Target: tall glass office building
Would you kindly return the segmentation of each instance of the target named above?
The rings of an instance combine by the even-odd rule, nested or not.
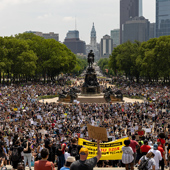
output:
[[[170,0],[156,0],[156,37],[158,37],[166,35],[170,35]]]
[[[122,28],[124,23],[129,20],[137,16],[138,17],[142,16],[142,0],[120,0],[120,43],[122,43],[122,32],[123,28]]]

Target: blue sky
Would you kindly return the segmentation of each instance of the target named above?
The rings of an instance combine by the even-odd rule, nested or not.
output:
[[[76,17],[77,28],[79,32],[80,39],[86,41],[86,44],[89,44],[90,40],[90,32],[92,27],[93,21],[96,29],[97,37],[97,42],[100,42],[100,39],[106,34],[110,35],[110,30],[114,29],[119,28],[119,0],[64,0],[0,0],[0,36],[8,36],[13,35],[27,31],[31,30],[34,31],[38,31],[46,33],[51,32],[59,33],[59,39],[62,43],[64,39],[68,30],[75,30],[75,19]],[[143,0],[143,16],[148,19],[152,22],[155,22],[155,0]]]

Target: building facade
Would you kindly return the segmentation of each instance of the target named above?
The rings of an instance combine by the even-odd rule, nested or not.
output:
[[[91,51],[89,50],[93,50],[93,52],[95,56],[95,60],[99,59],[99,47],[98,49],[99,46],[97,42],[96,30],[95,29],[94,22],[93,24],[90,35],[90,44],[88,45],[86,45],[86,54],[87,54]]]
[[[80,40],[79,37],[79,31],[75,30],[73,31],[68,31],[68,32],[65,39],[63,43],[75,54],[81,55],[85,55],[86,53],[86,44],[85,42]]]
[[[166,35],[170,35],[170,0],[156,0],[156,37],[158,37]]]
[[[157,37],[156,36],[156,23],[150,23],[149,32],[149,39]]]
[[[34,34],[45,38],[46,39],[56,39],[54,40],[59,41],[59,34],[55,34],[54,32],[47,33],[37,32],[33,32]]]
[[[113,40],[113,47],[115,47],[119,45],[120,45],[120,29],[113,29],[115,30],[111,30],[110,35],[111,33],[111,37]]]
[[[112,38],[108,35],[106,35],[101,39],[100,46],[100,58],[107,58],[112,54],[113,48],[113,39],[110,39]]]
[[[123,28],[122,28],[124,23],[130,19],[135,17],[137,16],[139,16],[137,17],[142,16],[142,0],[120,0],[120,44],[122,44],[122,32]]]
[[[126,21],[123,27],[124,27],[123,32],[123,40],[122,42],[124,43],[128,41],[134,42],[136,40],[142,42],[149,40],[149,34],[150,22],[148,20],[143,17],[134,17],[134,18],[128,21]]]

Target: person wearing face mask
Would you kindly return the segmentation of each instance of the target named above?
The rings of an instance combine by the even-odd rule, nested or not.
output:
[[[42,141],[37,148],[37,156],[36,160],[41,160],[41,151],[44,147],[44,145]]]

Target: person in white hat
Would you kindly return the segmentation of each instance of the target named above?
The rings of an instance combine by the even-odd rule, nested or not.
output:
[[[70,170],[70,167],[73,162],[75,162],[75,157],[71,156],[68,156],[64,167],[63,167],[59,170]]]

